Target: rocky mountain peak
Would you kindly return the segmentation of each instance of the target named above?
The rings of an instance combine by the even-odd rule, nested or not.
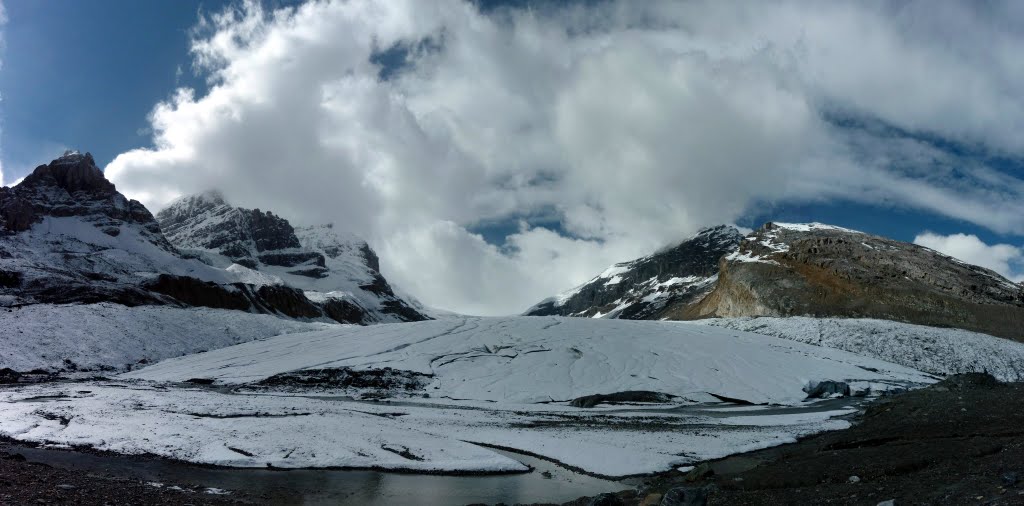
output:
[[[210,251],[229,258],[231,262],[255,269],[261,262],[279,265],[283,262],[290,262],[294,265],[310,260],[307,255],[301,259],[287,258],[276,255],[261,258],[261,253],[299,248],[300,244],[291,225],[285,219],[259,209],[244,209],[229,205],[220,191],[208,191],[200,194],[182,197],[156,215],[170,241],[184,249]]]
[[[322,304],[327,311],[337,310],[329,316],[340,321],[367,323],[375,322],[420,320],[426,318],[395,294],[380,272],[378,256],[364,240],[338,230],[331,224],[294,228],[288,220],[269,211],[236,207],[229,204],[219,192],[206,192],[201,194],[181,198],[160,212],[157,217],[171,242],[187,255],[194,256],[211,265],[240,271],[235,264],[249,270],[253,280],[270,280],[303,290],[310,298]]]
[[[135,225],[146,239],[164,249],[173,250],[164,238],[154,217],[140,202],[128,199],[117,191],[115,185],[110,182],[96,165],[92,154],[68,150],[60,157],[45,165],[40,165],[16,187],[0,189],[0,222],[7,233],[23,232],[46,217],[78,217],[109,235],[116,236],[121,233],[121,226],[125,224]]]
[[[116,193],[116,187],[106,179],[103,173],[96,165],[91,153],[82,154],[76,151],[66,151],[62,156],[52,161],[47,165],[40,165],[28,176],[23,180],[19,187],[48,187],[59,188],[70,194],[82,191],[105,196]]]

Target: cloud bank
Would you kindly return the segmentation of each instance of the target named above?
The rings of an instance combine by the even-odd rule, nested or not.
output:
[[[195,68],[209,77],[210,89],[204,95],[183,87],[150,114],[154,148],[123,152],[105,170],[122,191],[156,209],[178,196],[218,186],[238,205],[272,209],[300,223],[334,221],[367,238],[379,252],[386,276],[427,304],[475,314],[508,314],[581,282],[613,262],[639,256],[709,225],[734,221],[763,203],[845,200],[922,209],[965,220],[1002,233],[1024,234],[1024,180],[987,161],[1024,156],[1024,66],[1020,66],[1022,3],[901,2],[896,6],[850,2],[585,2],[483,12],[461,0],[319,1],[273,11],[251,1],[200,21],[191,48]],[[519,223],[519,230],[498,246],[471,232],[489,223]],[[559,222],[558,227],[535,226],[538,215]]]
[[[946,236],[929,232],[917,235],[913,243],[930,248],[968,263],[988,268],[1016,282],[1024,282],[1024,249],[1007,244],[988,245],[974,235],[954,234]]]

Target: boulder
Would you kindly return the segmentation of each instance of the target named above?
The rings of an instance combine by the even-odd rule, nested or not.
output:
[[[710,488],[706,486],[704,487],[679,487],[673,488],[666,492],[662,498],[659,506],[705,506],[708,502],[708,498],[710,494]]]
[[[840,381],[825,380],[815,383],[811,383],[803,389],[808,394],[807,399],[823,399],[837,397],[847,397],[851,395],[851,389],[848,383]]]

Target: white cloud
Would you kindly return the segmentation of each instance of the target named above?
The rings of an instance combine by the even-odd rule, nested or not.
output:
[[[989,245],[980,240],[976,235],[970,235],[959,233],[946,236],[925,231],[914,239],[913,243],[930,248],[968,263],[988,268],[1016,282],[1024,282],[1024,249],[1007,244],[999,244]]]
[[[861,129],[840,128],[825,119],[824,111],[842,111],[947,138],[997,154],[1021,156],[1024,70],[1017,57],[1024,41],[1011,21],[1024,18],[1018,3],[988,4],[982,9],[908,2],[895,9],[854,2],[602,2],[483,15],[463,0],[321,1],[271,12],[252,2],[201,22],[192,49],[196,68],[209,74],[212,87],[204,97],[184,88],[154,109],[150,119],[155,147],[120,154],[105,170],[121,190],[157,209],[178,195],[220,186],[239,205],[272,209],[299,222],[337,221],[369,239],[379,249],[386,275],[430,305],[484,314],[512,313],[601,271],[607,264],[641,255],[707,225],[733,221],[760,202],[842,199],[920,208],[967,220],[1001,232],[1024,233],[1024,181],[980,164],[969,164],[924,142]],[[565,234],[527,226],[499,250],[468,231],[476,224],[550,212],[561,218]],[[383,82],[370,55],[397,44],[410,49],[407,67]]]

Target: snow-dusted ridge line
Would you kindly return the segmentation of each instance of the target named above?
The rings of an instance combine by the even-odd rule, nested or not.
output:
[[[806,232],[816,230],[833,230],[851,233],[864,234],[864,232],[837,226],[816,222],[798,223],[770,222],[775,226],[783,229],[802,232]]]

